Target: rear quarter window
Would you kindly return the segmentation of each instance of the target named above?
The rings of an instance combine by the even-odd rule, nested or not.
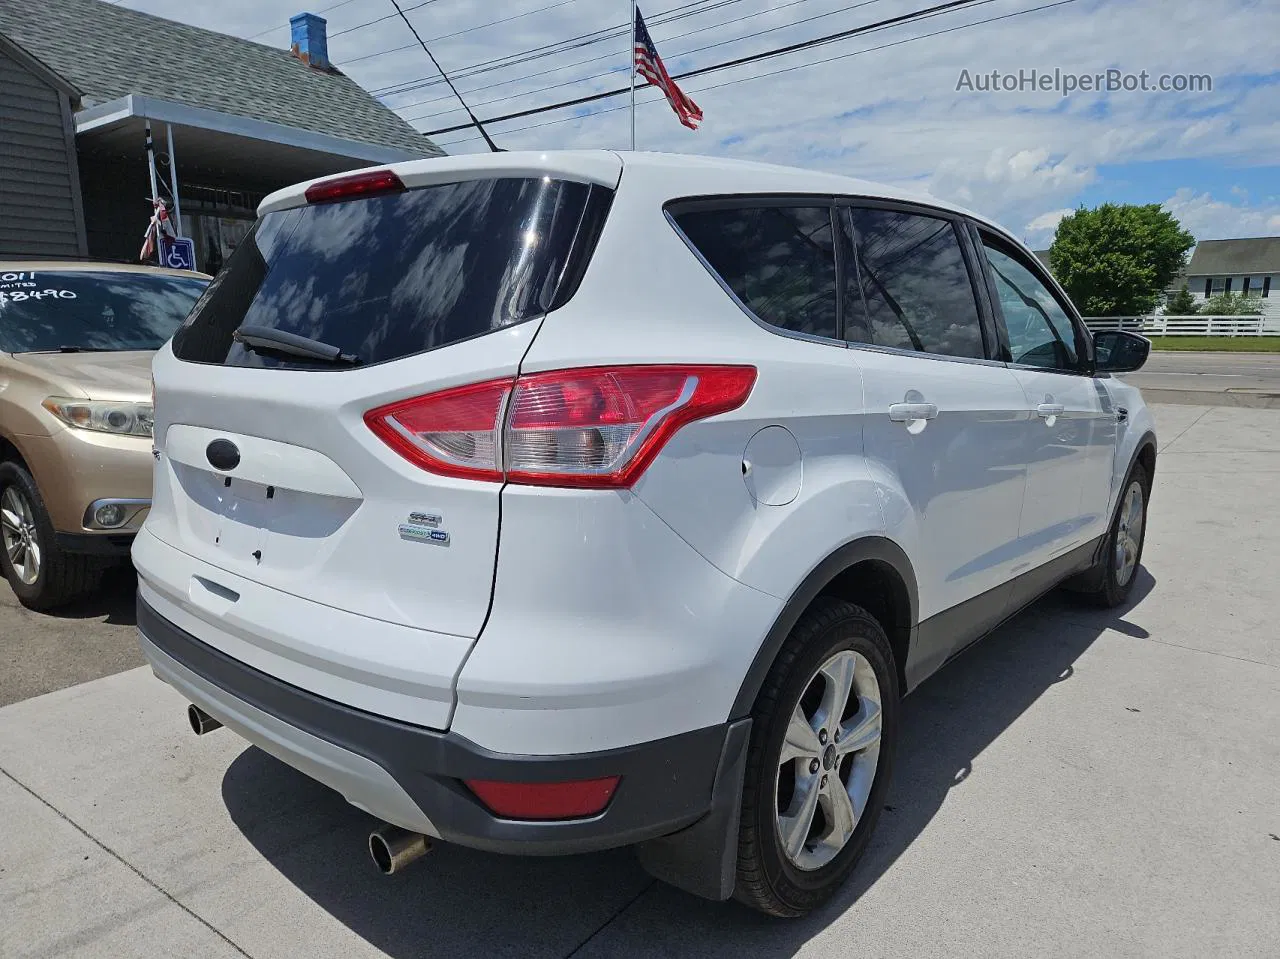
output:
[[[267,213],[238,248],[176,336],[173,350],[180,360],[238,366],[308,368],[312,361],[250,350],[232,339],[239,326],[267,327],[325,342],[359,357],[361,365],[384,362],[447,346],[541,315],[564,294],[565,278],[582,272],[572,261],[585,244],[583,225],[598,233],[600,217],[587,215],[611,195],[603,188],[545,178],[499,178],[444,184],[383,195]]]
[[[830,205],[799,205],[793,206],[763,205],[672,212],[674,220],[694,248],[743,305],[760,320],[777,328],[825,338],[838,338],[836,269]]]

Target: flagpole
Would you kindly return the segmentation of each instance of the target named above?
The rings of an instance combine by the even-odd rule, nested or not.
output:
[[[630,147],[632,151],[636,151],[635,86],[635,47],[638,0],[631,0],[631,19],[630,42],[628,53],[630,91]]]

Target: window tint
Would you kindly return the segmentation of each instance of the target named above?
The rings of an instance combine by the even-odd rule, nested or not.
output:
[[[949,220],[880,209],[850,208],[845,211],[857,252],[856,269],[846,270],[845,311],[845,338],[876,345],[952,356],[981,358],[986,356],[973,288],[956,232]]]
[[[0,273],[0,351],[12,353],[42,351],[101,351],[156,350],[173,335],[209,282],[203,277],[144,272],[116,271],[38,270]]]
[[[675,217],[681,229],[722,280],[759,319],[777,327],[823,337],[838,338],[835,259],[829,206],[805,207],[756,207],[685,212]]]
[[[241,325],[265,326],[331,344],[369,364],[424,352],[520,322],[544,312],[564,274],[592,187],[540,178],[504,178],[460,182],[347,201],[307,206],[266,214],[228,261],[173,342],[179,359],[239,366],[292,367],[315,365],[309,361],[270,352],[250,351],[231,337]]]
[[[1050,369],[1076,370],[1078,366],[1074,329],[1068,316],[1048,289],[1029,269],[1012,256],[984,240],[984,250],[992,269],[1001,309],[1008,332],[1012,362]]]

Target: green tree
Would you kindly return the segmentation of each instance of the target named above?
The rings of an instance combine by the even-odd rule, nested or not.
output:
[[[1255,296],[1247,296],[1243,293],[1225,293],[1214,295],[1207,299],[1200,309],[1201,315],[1216,316],[1237,316],[1258,315],[1263,312],[1259,298]]]
[[[1156,204],[1138,205],[1108,203],[1091,210],[1083,207],[1060,221],[1050,252],[1054,273],[1082,313],[1088,316],[1120,316],[1145,314],[1154,310],[1164,290],[1185,263],[1186,254],[1194,244],[1194,237],[1180,226],[1176,218]]]
[[[1166,315],[1179,316],[1193,315],[1200,310],[1200,306],[1189,291],[1188,287],[1184,284],[1166,303],[1165,310]]]

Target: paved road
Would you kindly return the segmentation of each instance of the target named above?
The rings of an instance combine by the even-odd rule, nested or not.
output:
[[[1280,932],[1280,665],[1280,513],[1273,508],[1280,468],[1280,412],[1175,406],[1156,409],[1162,442],[1145,565],[1131,607],[1114,613],[1083,609],[1060,595],[1048,597],[924,685],[906,704],[901,752],[885,815],[857,877],[829,909],[800,922],[769,921],[730,904],[707,904],[650,882],[627,851],[566,859],[514,859],[443,846],[401,878],[380,878],[362,850],[370,820],[331,793],[224,731],[196,740],[186,727],[181,698],[138,668],[0,708],[0,956],[362,959],[375,956],[668,957],[1014,957],[1044,955],[1274,957]],[[73,659],[127,627],[94,616],[66,628]],[[0,608],[1,641],[54,659],[61,651]]]
[[[1236,354],[1212,352],[1154,352],[1141,372],[1126,375],[1125,379],[1144,390],[1175,391],[1205,391],[1217,393],[1268,393],[1280,396],[1280,354]],[[1154,393],[1155,398],[1169,399]]]
[[[0,575],[0,706],[138,666],[143,662],[135,635],[134,591],[136,581],[130,568],[110,571],[100,591],[55,616],[30,612],[22,607]]]

